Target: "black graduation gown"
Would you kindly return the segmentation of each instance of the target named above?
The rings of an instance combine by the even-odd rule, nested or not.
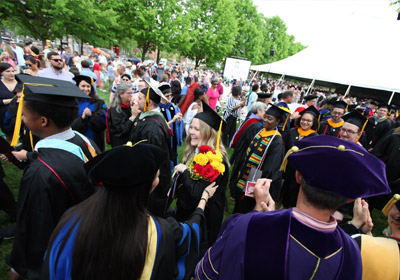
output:
[[[283,174],[283,179],[284,179],[282,187],[282,202],[285,208],[295,207],[296,203],[300,185],[296,182],[295,173],[295,169],[288,163],[285,171]],[[299,140],[299,136],[298,128],[292,128],[283,136],[283,140],[285,145],[285,153],[293,147],[293,143]],[[307,136],[303,137],[302,139],[318,135],[317,133],[312,133]]]
[[[64,212],[72,206],[88,198],[94,191],[93,187],[89,183],[83,166],[84,162],[75,155],[65,150],[50,148],[40,148],[37,153],[33,153],[36,157],[24,171],[19,191],[17,206],[17,224],[15,238],[9,264],[22,276],[29,279],[40,279],[40,273],[44,255],[50,235]],[[59,177],[57,177],[49,167],[53,169]]]
[[[207,226],[207,234],[208,246],[211,246],[215,242],[221,226],[226,203],[225,193],[229,177],[229,168],[225,159],[223,161],[225,167],[225,171],[223,175],[219,175],[215,182],[219,186],[213,197],[209,199],[205,210],[205,214]],[[201,198],[203,191],[210,183],[210,182],[203,180],[195,180],[191,179],[189,170],[185,170],[185,172],[180,176],[178,185],[179,189],[177,193],[178,200],[177,201],[176,217],[178,221],[186,221],[193,211],[195,210]]]
[[[335,137],[339,137],[340,131],[340,127],[335,128],[331,127],[327,121],[323,121],[320,123],[320,127],[318,131],[318,134],[323,135],[329,135]]]
[[[236,199],[236,202],[234,212],[240,212],[245,213],[250,211],[254,208],[255,200],[249,197],[244,197],[244,192],[236,186],[239,173],[246,164],[246,151],[254,137],[263,129],[256,123],[249,126],[239,139],[237,147],[235,149],[235,160],[230,179],[230,188],[231,196]],[[276,202],[280,196],[282,178],[282,174],[279,170],[284,157],[284,144],[281,136],[276,135],[273,141],[268,144],[270,145],[261,169],[262,173],[262,178],[268,178],[273,180],[270,191],[272,197]]]
[[[87,131],[88,128],[92,129],[94,136],[94,141],[98,147],[101,151],[105,151],[105,135],[104,133],[106,128],[106,124],[99,118],[104,117],[104,112],[105,108],[103,107],[105,103],[103,100],[99,99],[96,102],[94,111],[90,117],[88,117],[88,122],[84,121],[80,116],[75,119],[71,125],[71,128],[83,134]]]
[[[167,207],[167,194],[170,186],[171,176],[171,171],[170,160],[174,160],[172,156],[170,141],[171,141],[171,133],[163,116],[158,112],[151,113],[146,111],[146,117],[140,118],[140,114],[134,121],[134,126],[131,132],[129,139],[133,144],[146,139],[146,143],[156,145],[168,153],[168,158],[160,167],[159,185],[158,185],[150,197],[148,208],[151,213],[162,218]]]
[[[393,133],[388,135],[378,143],[373,152],[374,155],[382,160],[386,165],[386,173],[389,184],[396,181],[400,180],[400,133]]]
[[[374,125],[368,126],[365,129],[367,137],[368,147],[368,149],[374,148],[377,143],[391,130],[392,126],[392,125],[391,121],[387,119],[376,124],[374,118],[370,118],[370,119]]]
[[[107,118],[111,145],[113,147],[120,146],[127,143],[129,140],[129,136],[133,127],[133,122],[128,119],[132,116],[130,108],[125,108],[121,107],[121,113],[117,112],[116,108],[108,108]]]

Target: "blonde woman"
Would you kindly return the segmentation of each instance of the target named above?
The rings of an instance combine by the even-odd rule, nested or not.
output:
[[[219,151],[222,155],[223,161],[222,161],[224,172],[219,175],[213,180],[193,179],[193,175],[189,169],[191,161],[199,152],[199,147],[204,145],[216,151],[218,139],[218,132],[222,118],[207,104],[203,101],[203,112],[196,115],[192,120],[189,127],[189,133],[186,139],[186,147],[184,151],[183,160],[184,164],[180,164],[175,167],[176,172],[181,174],[178,180],[179,189],[177,193],[178,201],[177,199],[176,217],[178,221],[183,221],[187,220],[201,199],[201,195],[204,189],[214,181],[219,187],[214,196],[209,202],[205,210],[206,224],[207,222],[208,242],[210,247],[215,241],[222,223],[226,200],[225,195],[225,191],[229,176],[229,168],[226,150],[221,141],[219,141]]]

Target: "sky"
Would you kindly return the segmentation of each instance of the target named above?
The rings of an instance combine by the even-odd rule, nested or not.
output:
[[[367,36],[378,34],[381,36],[392,36],[400,39],[400,21],[397,21],[397,14],[395,6],[390,6],[390,0],[283,0],[254,0],[254,4],[258,7],[258,11],[268,17],[278,15],[286,23],[287,29],[287,33],[295,36],[297,42],[301,42],[303,45],[310,46],[328,42],[342,42],[353,39],[355,34]]]

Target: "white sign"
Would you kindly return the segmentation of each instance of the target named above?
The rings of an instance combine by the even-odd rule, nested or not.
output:
[[[224,72],[223,76],[224,76],[229,80],[233,80],[233,79],[245,81],[247,79],[251,64],[251,61],[232,58],[227,58],[225,64]]]

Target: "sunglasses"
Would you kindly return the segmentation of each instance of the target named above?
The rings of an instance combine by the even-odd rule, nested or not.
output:
[[[53,61],[58,62],[62,62],[62,59],[52,59]]]
[[[34,66],[31,64],[27,64],[27,63],[25,64],[29,67]]]

